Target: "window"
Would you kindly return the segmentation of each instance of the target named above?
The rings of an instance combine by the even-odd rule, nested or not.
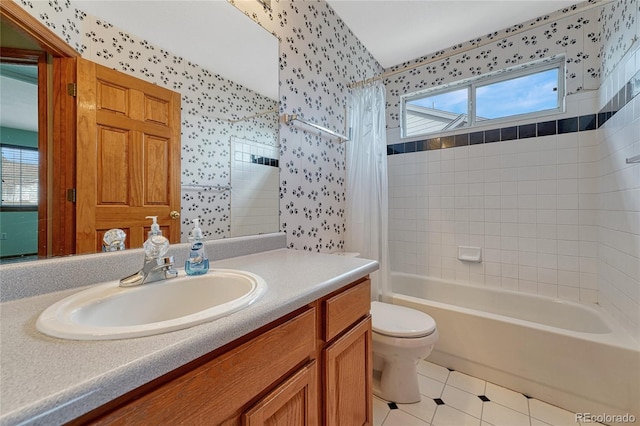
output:
[[[489,124],[492,120],[505,121],[563,111],[564,87],[564,57],[553,60],[528,64],[491,74],[403,96],[401,100],[403,123],[403,137],[409,137]]]
[[[8,208],[22,208],[37,209],[38,203],[38,152],[36,148],[31,148],[8,145],[0,145],[1,149],[1,176],[2,180],[1,187],[1,205],[3,209]]]

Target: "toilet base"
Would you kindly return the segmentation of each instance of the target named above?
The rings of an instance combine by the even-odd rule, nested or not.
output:
[[[391,402],[401,403],[405,404],[412,403],[416,403],[421,401],[421,396],[419,390],[417,368],[417,361],[414,363],[406,362],[384,362],[380,371],[374,369],[374,376],[373,391],[374,395]]]

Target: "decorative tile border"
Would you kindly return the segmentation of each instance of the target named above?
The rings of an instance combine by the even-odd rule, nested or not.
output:
[[[639,70],[608,103],[597,113],[535,123],[493,129],[440,137],[434,137],[416,141],[396,143],[387,146],[387,155],[392,155],[480,144],[485,143],[500,142],[568,133],[590,131],[599,128],[631,100],[640,93],[638,85],[640,78]]]
[[[277,159],[261,156],[253,155],[252,153],[250,163],[261,165],[263,165],[273,167],[279,167],[279,160]]]

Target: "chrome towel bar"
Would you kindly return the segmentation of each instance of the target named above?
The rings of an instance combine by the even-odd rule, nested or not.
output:
[[[326,128],[317,124],[300,118],[295,114],[284,114],[284,123],[288,125],[295,120],[300,122],[332,136],[338,138],[339,142],[345,142],[349,140],[349,138],[343,135]]]
[[[207,185],[193,184],[190,184],[186,185],[181,185],[181,188],[188,189],[198,189],[211,190],[226,191],[231,190],[231,186],[229,185],[224,186],[220,185]]]

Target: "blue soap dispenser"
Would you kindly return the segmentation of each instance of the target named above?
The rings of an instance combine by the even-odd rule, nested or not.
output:
[[[203,233],[199,226],[199,219],[193,219],[194,227],[190,235],[189,240],[191,244],[189,257],[185,263],[185,270],[187,275],[198,275],[205,274],[209,268],[209,261],[206,255],[204,245],[202,241],[203,237]]]

